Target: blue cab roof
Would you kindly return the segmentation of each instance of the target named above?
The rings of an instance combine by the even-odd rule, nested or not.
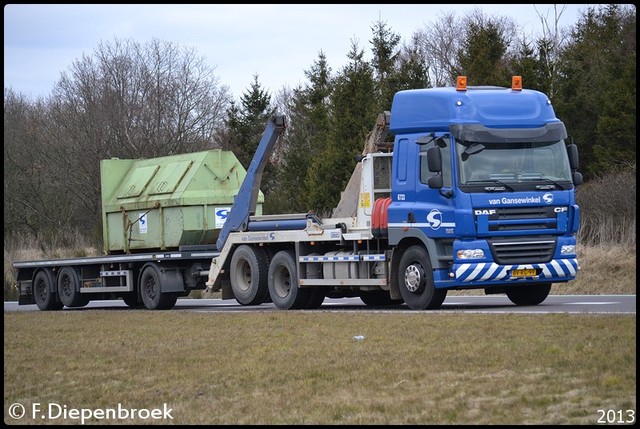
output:
[[[438,131],[448,131],[451,124],[481,124],[488,127],[503,128],[527,128],[540,127],[548,123],[559,121],[547,96],[539,91],[526,89],[520,90],[498,87],[469,87],[463,91],[459,91],[452,87],[405,90],[397,92],[394,96],[391,111],[390,132],[397,134]]]

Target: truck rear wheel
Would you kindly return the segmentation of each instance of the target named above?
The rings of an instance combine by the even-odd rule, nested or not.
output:
[[[263,249],[255,246],[241,245],[235,251],[232,257],[230,265],[230,281],[233,292],[237,301],[243,305],[257,305],[261,304],[267,300],[269,296],[268,281],[268,272],[269,266],[267,254]]]
[[[59,310],[63,308],[64,304],[58,300],[57,293],[55,290],[53,278],[49,270],[40,270],[35,277],[32,284],[32,291],[35,302],[39,309],[45,311]]]
[[[285,310],[306,308],[310,304],[312,289],[303,289],[299,288],[297,278],[297,267],[295,259],[295,252],[288,250],[282,250],[275,254],[270,263],[268,275],[268,288],[272,301],[277,308]]]
[[[173,308],[177,300],[178,294],[174,292],[162,292],[160,279],[161,277],[157,267],[154,265],[148,265],[141,274],[139,285],[142,300],[146,308],[150,310],[164,310]]]
[[[537,305],[543,302],[547,298],[551,288],[551,283],[540,283],[542,284],[519,285],[506,288],[507,297],[515,304],[519,306]]]
[[[58,275],[57,286],[57,290],[61,301],[63,305],[69,307],[69,308],[86,306],[90,300],[89,300],[88,296],[80,294],[80,279],[76,271],[70,267],[63,267]]]
[[[447,289],[436,289],[434,283],[432,268],[427,251],[423,247],[415,245],[407,248],[401,256],[399,264],[398,275],[398,285],[402,296],[406,304],[412,309],[419,310],[440,308],[446,297]]]

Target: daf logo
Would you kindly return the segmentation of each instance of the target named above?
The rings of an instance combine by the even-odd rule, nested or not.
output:
[[[477,209],[479,210],[474,210],[474,214],[477,215],[492,215],[496,213],[496,210],[494,209],[481,209],[483,210]]]
[[[544,197],[542,197],[545,203],[550,204],[553,202],[553,196],[551,193],[547,193],[542,196]]]

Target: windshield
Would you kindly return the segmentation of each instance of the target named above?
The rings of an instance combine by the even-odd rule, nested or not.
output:
[[[571,172],[566,147],[563,140],[553,142],[517,143],[484,143],[460,141],[456,141],[456,155],[459,167],[460,185],[468,185],[482,183],[501,183],[505,184],[526,183],[546,183],[571,182]]]

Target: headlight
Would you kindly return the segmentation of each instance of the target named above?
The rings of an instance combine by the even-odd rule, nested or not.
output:
[[[481,259],[485,257],[484,252],[482,249],[464,249],[462,250],[458,250],[457,253],[457,258],[460,259]]]
[[[561,255],[574,255],[576,252],[576,245],[562,245],[561,250]]]

